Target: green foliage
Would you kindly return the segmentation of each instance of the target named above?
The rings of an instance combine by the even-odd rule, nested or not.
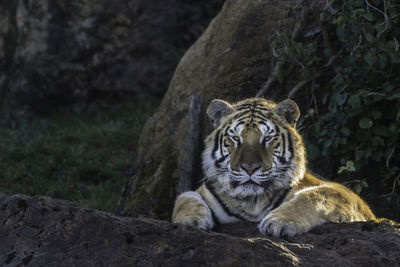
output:
[[[101,110],[93,114],[82,116],[60,113],[48,118],[36,119],[30,122],[25,121],[18,126],[8,129],[0,129],[0,166],[1,174],[0,193],[13,194],[17,193],[46,195],[56,198],[72,200],[87,207],[109,211],[113,211],[116,207],[122,185],[128,177],[134,158],[138,139],[145,121],[154,110],[154,105],[133,104],[121,106],[113,110]]]
[[[306,34],[301,42],[291,41],[284,32],[274,45],[284,48],[280,58],[300,67],[301,79],[312,81],[313,103],[299,124],[307,143],[310,165],[317,170],[322,158],[327,163],[324,167],[333,169],[337,179],[348,181],[358,193],[370,184],[378,185],[386,189],[388,198],[395,197],[399,198],[396,188],[400,188],[400,155],[399,151],[400,117],[400,6],[398,1],[388,0],[351,0],[347,1],[335,1],[327,8],[323,17],[328,18]],[[368,179],[353,179],[358,175],[362,175]],[[318,102],[314,94],[318,94]]]

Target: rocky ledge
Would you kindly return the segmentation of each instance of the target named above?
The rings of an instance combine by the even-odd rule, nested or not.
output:
[[[207,232],[168,222],[144,218],[119,217],[109,213],[84,208],[71,202],[39,196],[12,195],[0,197],[0,266],[185,266],[285,266],[289,265],[300,266],[398,266],[400,257],[400,224],[389,221],[358,223],[326,224],[315,228],[311,232],[288,239],[260,236],[254,223],[241,223],[225,225],[216,229],[217,232]]]

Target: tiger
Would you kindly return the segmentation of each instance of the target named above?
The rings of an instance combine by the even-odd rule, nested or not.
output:
[[[195,191],[187,191],[177,197],[172,215],[172,221],[205,230],[212,230],[216,224],[234,223],[242,220],[258,223],[258,229],[262,235],[269,235],[277,237],[289,237],[307,232],[315,226],[328,222],[348,222],[374,220],[375,216],[368,205],[355,193],[343,185],[321,178],[306,169],[306,153],[302,138],[295,128],[301,111],[293,100],[287,99],[278,103],[262,98],[249,98],[233,104],[219,99],[212,100],[207,109],[207,114],[214,126],[212,133],[205,138],[205,148],[202,154],[202,167],[205,176],[200,187]]]

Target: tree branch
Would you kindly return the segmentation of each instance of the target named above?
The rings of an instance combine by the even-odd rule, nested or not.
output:
[[[180,160],[180,167],[179,165],[180,176],[178,184],[176,190],[177,195],[192,189],[193,180],[192,178],[195,167],[195,162],[199,146],[200,128],[201,118],[201,114],[202,96],[199,94],[194,94],[191,96],[191,100],[188,112],[188,123],[186,135],[183,149]]]

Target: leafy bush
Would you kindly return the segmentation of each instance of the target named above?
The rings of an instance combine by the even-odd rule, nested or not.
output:
[[[400,216],[400,204],[398,190],[400,186],[400,149],[399,145],[400,125],[400,7],[399,1],[383,0],[350,0],[346,1],[335,1],[328,5],[317,26],[306,33],[301,41],[290,40],[288,33],[280,33],[274,44],[276,49],[280,47],[279,59],[289,62],[299,70],[300,78],[310,84],[311,92],[306,96],[311,104],[299,124],[307,144],[310,167],[318,171],[334,174],[333,178],[349,184],[358,194],[369,185],[368,191],[384,197],[387,201],[397,203],[397,220]]]

